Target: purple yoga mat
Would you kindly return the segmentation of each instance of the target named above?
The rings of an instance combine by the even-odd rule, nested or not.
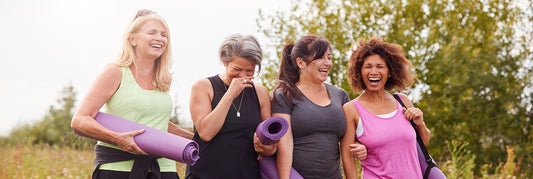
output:
[[[425,172],[428,166],[428,165],[426,162],[425,156],[423,154],[421,147],[420,147],[417,142],[417,145],[418,159],[421,166],[422,175],[424,175]],[[439,168],[435,167],[432,167],[428,176],[428,179],[447,179],[447,178]]]
[[[264,156],[259,160],[260,174],[262,179],[279,179],[279,176],[276,163],[276,160],[275,156]],[[291,168],[290,175],[290,179],[303,179],[303,177],[293,168]]]
[[[289,127],[287,120],[281,117],[272,117],[262,122],[258,125],[256,129],[256,133],[258,138],[261,142],[262,144],[269,145],[280,139],[284,136],[287,131]]]
[[[96,121],[106,128],[113,131],[121,133],[145,129],[145,132],[135,136],[134,139],[137,145],[144,151],[151,154],[171,159],[177,161],[185,163],[193,166],[199,158],[198,144],[191,140],[150,127],[144,125],[102,112],[99,112],[95,118]],[[73,131],[83,137],[92,138],[76,130]],[[109,142],[104,141],[111,144],[117,145]]]
[[[256,133],[259,140],[264,144],[269,145],[282,138],[286,133],[289,127],[288,121],[281,117],[272,117],[262,122],[257,126]],[[276,160],[275,156],[262,156],[259,162],[260,174],[262,179],[279,179],[279,176],[277,168]],[[292,179],[304,179],[295,169],[291,168],[290,177]]]

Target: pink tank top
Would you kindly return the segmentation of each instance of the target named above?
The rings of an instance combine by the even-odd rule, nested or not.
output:
[[[402,107],[397,101],[398,108],[396,114],[389,118],[382,118],[370,113],[367,109],[362,106],[360,102],[355,99],[351,101],[355,106],[361,118],[361,122],[363,125],[364,133],[357,139],[367,147],[367,158],[360,163],[364,171],[362,175],[364,179],[380,178],[411,179],[423,178],[417,156],[417,147],[416,134],[409,121],[405,119]]]

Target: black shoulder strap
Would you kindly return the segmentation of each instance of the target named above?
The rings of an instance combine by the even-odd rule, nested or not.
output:
[[[429,154],[418,132],[416,129],[416,124],[412,121],[414,120],[410,120],[411,124],[413,127],[416,133],[416,137],[419,145],[423,153],[426,160],[427,165],[428,163],[428,168],[426,169],[430,169],[431,167],[429,166],[435,166],[435,165],[432,160],[432,159]],[[398,94],[393,94],[394,98],[403,106],[401,107],[407,108],[401,99]],[[426,173],[430,173],[428,172],[426,171]]]

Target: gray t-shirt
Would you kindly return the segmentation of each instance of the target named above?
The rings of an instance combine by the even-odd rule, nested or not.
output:
[[[281,113],[291,115],[291,121],[294,145],[293,152],[293,162],[292,167],[298,171],[305,179],[311,179],[313,178],[322,179],[326,178],[331,179],[343,179],[340,161],[339,142],[345,131],[346,125],[345,117],[342,108],[343,103],[349,102],[349,98],[347,94],[343,89],[324,83],[331,99],[331,104],[324,106],[320,106],[312,102],[302,94],[300,99],[292,98],[294,104],[291,104],[282,92],[282,89],[277,89],[274,94],[278,102],[272,101],[272,113]]]

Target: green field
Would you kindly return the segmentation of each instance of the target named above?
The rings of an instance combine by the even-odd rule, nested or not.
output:
[[[92,168],[93,170],[94,154],[93,150],[76,150],[67,148],[47,147],[39,147],[22,145],[11,147],[0,147],[0,161],[3,165],[0,169],[0,178],[5,179],[17,179],[32,178],[43,179],[70,178],[76,178],[87,179],[91,178]],[[180,178],[184,178],[186,165],[178,162],[176,164]]]

